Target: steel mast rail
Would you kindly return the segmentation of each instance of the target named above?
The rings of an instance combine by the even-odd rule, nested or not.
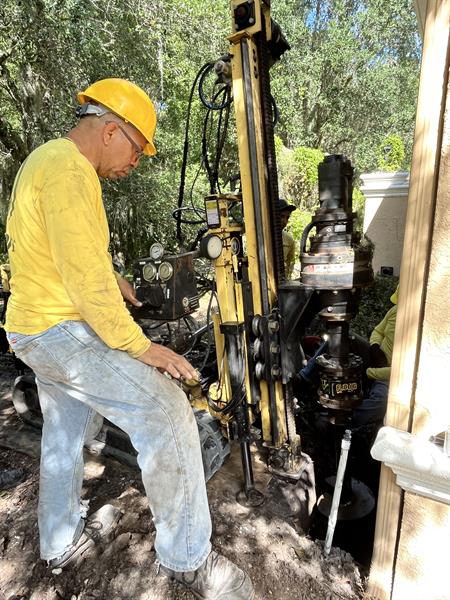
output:
[[[227,405],[231,407],[229,424],[231,436],[240,441],[245,479],[245,492],[248,499],[254,491],[250,452],[250,425],[259,413],[261,417],[263,443],[269,450],[269,464],[276,470],[299,477],[300,439],[295,430],[292,395],[282,381],[279,314],[277,309],[279,280],[284,278],[284,267],[281,228],[276,207],[278,192],[269,68],[289,47],[278,25],[270,18],[270,3],[259,0],[247,1],[231,0],[233,34],[229,35],[233,97],[235,110],[241,185],[241,194],[210,196],[206,201],[209,231],[222,237],[223,252],[216,262],[216,282],[220,313],[215,316],[215,334],[218,359],[219,379],[217,398],[225,413]],[[232,218],[232,204],[242,202],[243,224],[237,225]],[[245,253],[241,250],[245,239]]]

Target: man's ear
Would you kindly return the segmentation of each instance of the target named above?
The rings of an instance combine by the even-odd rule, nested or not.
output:
[[[109,146],[112,140],[112,139],[117,131],[117,126],[114,122],[110,122],[107,124],[103,124],[102,137],[103,142],[105,146]]]

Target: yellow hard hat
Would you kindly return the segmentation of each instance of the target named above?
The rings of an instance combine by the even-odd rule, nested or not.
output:
[[[156,149],[153,142],[156,126],[156,112],[153,103],[149,97],[142,89],[132,82],[123,79],[115,78],[110,78],[97,81],[91,85],[84,91],[77,93],[77,99],[80,104],[84,104],[93,101],[99,103],[121,118],[125,121],[133,125],[146,139],[147,143],[144,148],[144,154],[152,156],[156,154]]]

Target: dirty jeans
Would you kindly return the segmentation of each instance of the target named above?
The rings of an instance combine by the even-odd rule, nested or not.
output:
[[[65,321],[38,335],[8,334],[8,340],[17,357],[34,370],[44,419],[41,449],[40,487],[38,512],[41,557],[47,560],[61,556],[70,546],[83,524],[83,507],[80,503],[83,475],[83,444],[91,435],[99,414],[108,419],[127,433],[138,453],[138,460],[156,529],[155,549],[159,560],[165,566],[176,571],[195,570],[203,563],[210,551],[211,525],[197,425],[191,408],[185,395],[176,384],[153,367],[147,366],[126,353],[106,346],[87,324],[81,321]]]
[[[383,420],[386,412],[389,387],[389,382],[378,380],[372,380],[371,387],[367,398],[365,398],[360,406],[353,410],[352,417],[352,427],[357,428],[373,423],[381,423]]]

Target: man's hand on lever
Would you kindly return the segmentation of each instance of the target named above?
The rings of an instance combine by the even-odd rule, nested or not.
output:
[[[142,362],[157,368],[161,371],[169,373],[173,377],[177,379],[182,377],[188,380],[198,380],[198,373],[190,363],[185,358],[166,347],[155,343],[152,343],[149,349],[137,358]],[[117,282],[122,295],[125,300],[138,307],[142,306],[141,302],[137,300],[134,287],[124,277],[117,277]]]
[[[198,380],[198,373],[190,363],[185,358],[166,347],[155,343],[152,343],[148,350],[138,357],[138,360],[147,364],[155,367],[162,371],[166,371],[173,377],[177,379],[182,377],[188,380]]]

